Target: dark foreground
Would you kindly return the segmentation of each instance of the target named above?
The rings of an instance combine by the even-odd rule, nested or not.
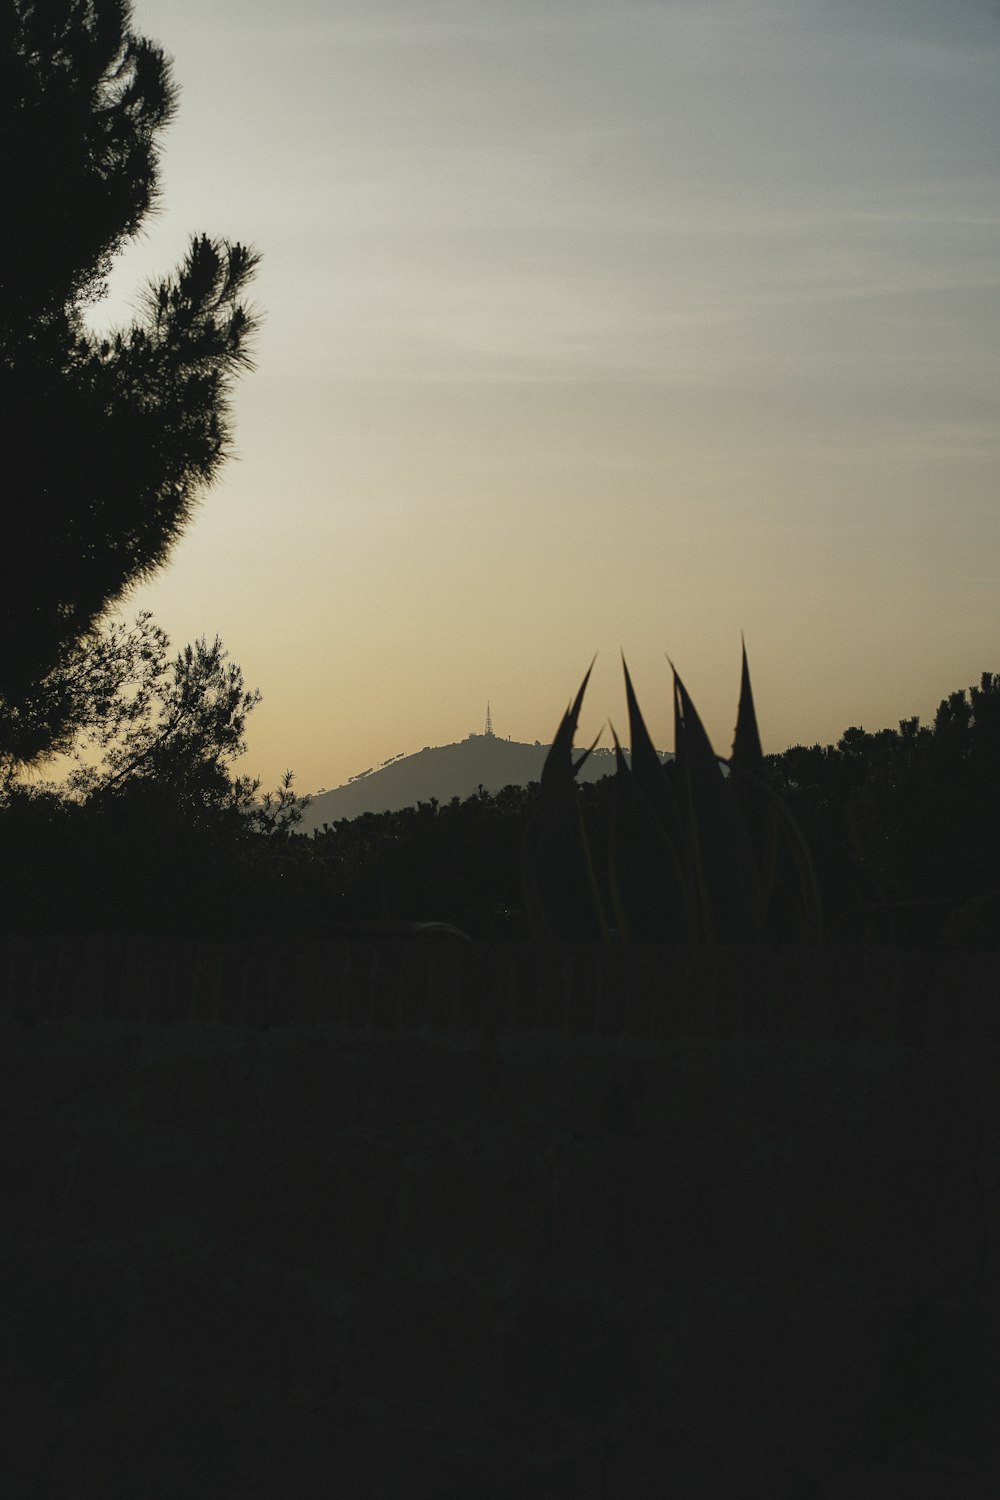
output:
[[[1000,1491],[1000,1027],[1000,962],[876,954],[729,960],[648,951],[624,977],[593,954],[465,953],[446,947],[403,960],[390,943],[329,946],[312,951],[173,949],[27,947],[3,948],[0,1149],[4,1493],[15,1500],[88,1494],[156,1500],[335,1496],[354,1500],[641,1500],[645,1496],[842,1500],[991,1497]]]

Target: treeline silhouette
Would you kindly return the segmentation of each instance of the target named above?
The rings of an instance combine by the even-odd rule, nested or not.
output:
[[[212,785],[167,772],[168,763],[143,767],[82,797],[57,789],[8,785],[0,812],[0,875],[5,893],[2,927],[8,931],[116,931],[236,936],[327,935],[380,923],[436,921],[452,923],[476,940],[520,940],[534,935],[525,909],[522,857],[525,836],[540,801],[538,783],[339,822],[308,837],[296,831],[297,806],[289,785],[265,806],[241,783],[223,777],[216,762]],[[954,692],[942,702],[931,726],[910,718],[894,730],[848,729],[835,746],[796,746],[765,759],[766,777],[794,814],[811,852],[825,916],[823,942],[985,950],[1000,946],[1000,675],[986,673],[975,688]],[[604,886],[608,832],[615,782],[609,777],[576,789],[598,884]],[[779,929],[772,940],[795,940]]]
[[[897,730],[848,729],[835,746],[793,747],[769,759],[769,773],[801,824],[821,875],[830,918],[830,936],[908,946],[1000,947],[1000,674],[983,673],[978,685],[953,692],[940,703],[932,725],[922,725],[917,717],[902,721]]]

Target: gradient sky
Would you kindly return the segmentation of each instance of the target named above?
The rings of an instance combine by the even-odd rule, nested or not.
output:
[[[172,269],[196,230],[254,243],[264,254],[254,296],[266,319],[236,401],[237,453],[163,574],[128,603],[153,610],[176,644],[217,632],[264,700],[251,719],[245,769],[272,785],[289,765],[301,792],[334,785],[384,758],[481,731],[488,697],[498,734],[547,741],[595,651],[599,653],[580,736],[626,721],[618,652],[624,648],[654,738],[671,748],[669,653],[722,753],[729,753],[745,630],[766,749],[836,739],[850,723],[876,729],[915,713],[929,719],[942,695],[1000,667],[1000,506],[997,502],[1000,348],[1000,8],[990,0],[282,0],[134,0],[135,25],[172,55],[182,100],[164,141],[161,210],[121,261],[102,320],[125,318],[144,279]]]

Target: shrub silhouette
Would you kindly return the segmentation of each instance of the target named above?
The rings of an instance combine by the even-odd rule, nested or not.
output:
[[[696,945],[758,943],[777,939],[816,942],[822,933],[822,910],[814,867],[798,823],[769,783],[757,725],[745,649],[733,756],[725,764],[715,755],[689,692],[673,668],[675,759],[665,766],[653,746],[623,661],[633,755],[629,766],[615,733],[616,770],[612,785],[605,855],[596,860],[584,822],[575,776],[589,751],[573,763],[572,744],[590,672],[560,723],[542,774],[539,803],[526,830],[522,859],[525,911],[534,936],[550,941],[645,940]]]

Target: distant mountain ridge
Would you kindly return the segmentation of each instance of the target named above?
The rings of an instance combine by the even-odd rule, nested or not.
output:
[[[396,757],[334,789],[313,794],[298,830],[307,833],[339,820],[356,818],[366,812],[394,811],[435,799],[440,803],[473,795],[480,786],[493,793],[508,785],[526,785],[539,779],[550,745],[520,743],[489,734],[472,734],[463,741]],[[591,754],[579,772],[580,780],[597,780],[615,770],[614,750],[599,747]]]

